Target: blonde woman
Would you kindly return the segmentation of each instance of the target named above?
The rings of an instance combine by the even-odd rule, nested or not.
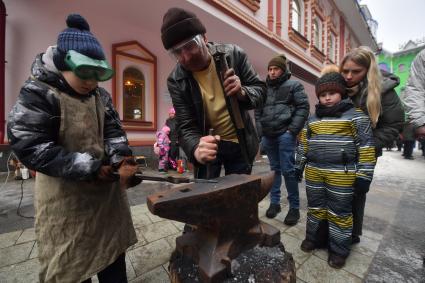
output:
[[[367,47],[358,47],[346,54],[342,60],[340,66],[340,71],[347,83],[347,92],[355,106],[361,108],[370,118],[376,146],[376,156],[382,156],[382,148],[396,139],[402,129],[404,120],[404,111],[400,100],[394,88],[399,85],[399,77],[384,71],[380,71],[376,62],[373,52]],[[359,243],[362,232],[362,227],[366,194],[355,194],[353,201],[353,226],[352,243]]]

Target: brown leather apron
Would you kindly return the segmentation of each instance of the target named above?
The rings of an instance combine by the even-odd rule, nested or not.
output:
[[[97,181],[78,181],[53,177],[37,172],[35,187],[36,232],[39,251],[40,269],[40,282],[81,282],[91,277],[115,261],[117,257],[129,247],[137,242],[129,207],[126,192],[119,188],[119,183],[105,183]],[[61,119],[59,142],[66,150],[73,152],[89,152],[97,158],[102,158],[104,154],[103,129],[105,108],[98,96],[82,99],[65,94],[52,89],[60,101]]]

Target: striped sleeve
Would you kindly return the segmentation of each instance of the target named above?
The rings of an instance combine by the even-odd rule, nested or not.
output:
[[[353,118],[353,124],[354,136],[358,154],[357,169],[356,173],[357,177],[360,177],[371,181],[373,176],[374,169],[376,164],[375,145],[372,129],[369,117],[365,115],[361,109],[356,109],[356,112]]]

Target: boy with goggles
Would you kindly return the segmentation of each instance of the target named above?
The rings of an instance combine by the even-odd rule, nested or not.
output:
[[[102,88],[98,86],[98,82],[109,80],[113,75],[113,71],[107,62],[101,45],[90,31],[87,21],[81,15],[71,14],[67,19],[68,28],[59,34],[56,46],[49,47],[45,53],[37,56],[31,68],[31,75],[22,88],[17,101],[9,115],[8,125],[8,136],[11,148],[25,166],[37,172],[35,187],[36,236],[39,249],[40,272],[39,282],[91,282],[91,277],[97,274],[99,282],[127,282],[125,262],[125,250],[137,242],[125,189],[141,182],[134,178],[137,168],[125,133],[121,126],[119,115],[114,108],[110,95]],[[119,173],[119,180],[114,176]]]
[[[176,66],[168,78],[168,87],[175,111],[179,132],[179,142],[189,159],[195,166],[195,178],[212,178],[219,177],[222,165],[225,169],[225,174],[250,174],[253,161],[258,150],[258,138],[247,110],[261,106],[265,98],[265,86],[249,62],[245,53],[240,47],[232,44],[221,44],[209,43],[205,34],[206,30],[204,26],[194,13],[180,8],[170,8],[164,16],[161,31],[161,37],[164,47],[177,62]]]

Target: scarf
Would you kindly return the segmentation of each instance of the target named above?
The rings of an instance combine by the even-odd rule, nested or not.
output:
[[[343,113],[355,106],[350,101],[346,100],[342,100],[341,102],[335,105],[330,107],[326,107],[325,105],[320,104],[320,103],[316,105],[316,114],[319,118],[328,117],[341,117]]]

